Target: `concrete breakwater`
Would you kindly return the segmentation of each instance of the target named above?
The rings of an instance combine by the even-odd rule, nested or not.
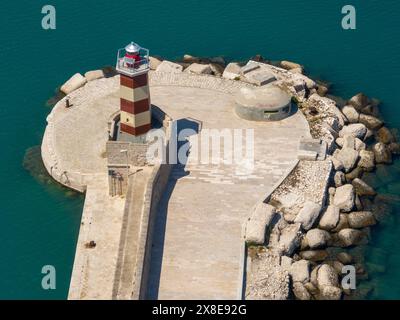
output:
[[[169,115],[172,121],[194,119],[201,121],[204,128],[254,128],[256,141],[255,174],[244,179],[235,176],[231,168],[193,165],[187,165],[184,169],[174,166],[132,167],[126,197],[111,197],[107,194],[106,175],[106,144],[109,134],[107,130],[110,117],[118,111],[118,76],[104,77],[104,72],[98,71],[72,77],[61,89],[68,95],[57,104],[49,116],[42,147],[42,156],[47,170],[60,183],[87,193],[71,283],[69,299],[217,298],[284,299],[294,297],[301,299],[338,299],[351,296],[352,292],[340,289],[341,267],[357,260],[346,249],[366,242],[369,227],[377,220],[376,211],[368,208],[378,205],[370,200],[377,197],[360,178],[363,172],[372,170],[375,162],[386,163],[398,147],[390,133],[376,116],[377,102],[359,94],[344,104],[338,98],[326,96],[328,88],[303,75],[301,65],[283,61],[279,66],[270,64],[258,57],[245,64],[231,63],[226,66],[222,58],[207,59],[187,56],[177,63],[151,57],[150,87],[152,91],[152,103]],[[299,109],[287,119],[266,123],[250,122],[235,116],[233,94],[244,88],[251,90],[269,85],[277,86],[292,96]],[[369,151],[365,142],[375,135],[380,141]],[[357,261],[357,273],[363,276],[363,269]],[[73,107],[65,108],[67,98]],[[91,127],[86,125],[91,114]],[[213,273],[203,269],[206,264]]]

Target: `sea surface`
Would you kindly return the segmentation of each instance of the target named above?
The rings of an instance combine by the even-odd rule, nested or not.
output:
[[[400,1],[392,0],[324,0],[281,0],[179,1],[171,0],[123,1],[89,0],[49,1],[56,7],[57,19],[56,30],[42,30],[41,25],[43,1],[4,0],[1,5],[0,34],[0,139],[1,147],[0,170],[0,299],[65,299],[67,295],[82,211],[84,197],[60,187],[47,178],[40,163],[40,145],[46,123],[46,115],[51,111],[51,98],[61,84],[73,74],[114,64],[117,50],[132,40],[150,49],[152,53],[173,60],[186,53],[202,56],[222,55],[229,60],[244,60],[258,53],[271,60],[292,60],[305,65],[308,74],[331,82],[333,93],[347,98],[361,91],[382,101],[381,110],[388,126],[400,128],[399,78],[400,72]],[[395,208],[386,222],[374,229],[367,259],[374,268],[366,285],[375,288],[369,299],[400,299],[400,238],[399,209]],[[396,163],[377,183],[379,191],[391,194],[396,201],[400,195],[400,163]],[[357,9],[357,30],[343,30],[341,26],[341,8],[351,2]],[[56,290],[43,290],[41,286],[43,265],[53,265],[57,272]]]

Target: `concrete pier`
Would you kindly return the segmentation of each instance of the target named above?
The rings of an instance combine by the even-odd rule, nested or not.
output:
[[[297,162],[297,150],[300,139],[310,137],[308,122],[298,111],[286,119],[271,123],[259,123],[240,119],[234,112],[234,95],[240,88],[253,86],[247,83],[208,76],[183,73],[150,72],[150,87],[153,104],[160,108],[174,120],[183,125],[194,122],[202,125],[198,135],[206,129],[254,129],[255,153],[254,171],[251,175],[240,174],[241,165],[213,164],[197,164],[192,153],[186,166],[178,165],[174,167],[157,212],[151,255],[147,297],[162,299],[236,299],[241,297],[243,254],[243,243],[242,226],[255,204],[273,189],[275,185],[289,173]],[[129,216],[124,215],[126,198],[109,196],[106,181],[106,160],[104,155],[107,138],[107,120],[119,109],[118,94],[119,77],[94,80],[69,95],[71,107],[67,109],[63,100],[58,103],[48,118],[48,123],[42,145],[42,155],[47,170],[59,182],[74,189],[87,192],[69,295],[70,299],[131,299],[135,257],[135,224],[142,211],[140,201],[147,190],[138,187],[135,196],[138,205]],[[144,170],[136,182],[144,185],[148,182],[149,172]],[[88,248],[86,244],[91,241],[97,242],[95,248]]]

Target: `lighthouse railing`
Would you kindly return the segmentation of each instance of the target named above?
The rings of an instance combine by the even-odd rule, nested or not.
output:
[[[118,50],[116,68],[119,72],[125,73],[129,75],[133,75],[142,73],[148,70],[149,68],[149,50],[144,48],[141,48],[140,53],[139,51],[140,60],[133,63],[131,63],[125,59],[125,55],[126,53],[124,48]]]

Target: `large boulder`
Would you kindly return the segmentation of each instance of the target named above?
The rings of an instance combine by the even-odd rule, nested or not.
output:
[[[344,137],[346,135],[350,135],[354,137],[354,138],[358,138],[362,140],[364,140],[364,138],[367,132],[367,129],[365,125],[360,123],[354,123],[356,124],[351,124],[343,127],[341,131],[340,129],[339,135],[340,137]]]
[[[378,107],[372,104],[370,104],[363,108],[362,107],[361,113],[374,116],[377,117],[379,115],[379,111]]]
[[[342,291],[339,287],[331,286],[324,286],[319,290],[318,300],[340,300],[342,296]]]
[[[181,65],[170,61],[164,60],[157,66],[156,71],[156,72],[175,73],[181,73],[183,70],[183,66]]]
[[[339,284],[338,274],[337,273],[333,267],[327,264],[322,264],[318,270],[317,275],[317,282],[318,286],[320,289],[325,286],[332,286],[337,287]]]
[[[272,220],[276,213],[276,211],[274,207],[268,204],[262,202],[257,206],[252,215],[249,219],[246,226],[246,242],[253,244],[257,244],[260,245],[265,243],[265,237],[266,229],[270,224]]]
[[[301,69],[302,71],[303,67],[299,64],[294,62],[288,61],[283,60],[283,61],[280,62],[281,67],[288,70],[297,69]]]
[[[389,144],[395,141],[395,139],[391,131],[386,127],[382,127],[377,131],[376,136],[378,141],[385,144]]]
[[[214,63],[210,63],[209,65],[213,75],[220,77],[221,77],[224,71],[224,67],[222,65]]]
[[[104,71],[102,70],[92,70],[94,71],[89,71],[85,73],[85,77],[88,82],[91,81],[102,78],[104,78]]]
[[[336,257],[339,261],[345,265],[348,265],[352,263],[353,262],[353,258],[349,253],[345,252],[339,252]]]
[[[341,171],[337,171],[336,173],[335,171],[334,180],[335,186],[336,188],[342,186],[344,183],[345,185],[345,174]]]
[[[280,235],[279,237],[278,248],[284,256],[285,255],[292,255],[296,249],[297,249],[300,244],[301,232],[301,226],[299,223],[295,223],[287,226],[282,230]]]
[[[344,137],[340,139],[344,139],[343,140],[342,148],[348,148],[356,150],[355,149],[355,138],[351,135],[347,135],[349,134],[345,135],[344,136]]]
[[[360,196],[375,196],[376,194],[375,190],[370,186],[362,180],[358,178],[355,178],[352,182],[352,184],[354,187],[356,194]]]
[[[320,262],[325,260],[328,256],[329,255],[327,251],[325,250],[304,250],[306,251],[301,251],[299,254],[302,259],[308,260],[314,262]]]
[[[150,69],[152,70],[156,70],[158,66],[162,63],[162,59],[157,57],[151,56],[149,56],[149,61]]]
[[[326,230],[331,230],[336,227],[339,221],[340,213],[340,212],[339,208],[333,205],[329,205],[323,214],[319,222],[319,228]]]
[[[348,222],[348,214],[342,213],[340,213],[339,217],[339,221],[336,227],[331,230],[331,232],[337,232],[341,230],[349,227]]]
[[[212,70],[210,66],[211,65],[206,64],[192,63],[190,66],[185,69],[185,72],[193,74],[212,74]]]
[[[348,222],[350,227],[355,229],[359,229],[371,226],[376,224],[376,221],[374,216],[372,212],[368,211],[360,211],[358,212],[352,212],[348,214]]]
[[[349,184],[340,187],[336,189],[336,192],[334,198],[333,204],[341,210],[341,211],[346,212],[350,212],[354,206],[355,197],[353,185]]]
[[[353,106],[351,106],[348,105],[343,107],[342,112],[346,117],[348,119],[349,123],[358,123],[360,114],[359,113]]]
[[[390,143],[388,147],[389,147],[389,151],[393,154],[396,155],[400,155],[400,144],[395,142],[391,142],[393,143]]]
[[[364,142],[357,138],[355,138],[355,150],[358,151],[365,150],[366,148],[366,144]]]
[[[352,105],[356,110],[360,111],[365,107],[370,104],[370,101],[368,97],[362,93],[359,93],[351,98],[348,102],[348,104]]]
[[[298,300],[311,300],[311,295],[302,282],[294,282],[293,285],[293,293]]]
[[[359,121],[361,123],[365,125],[368,129],[373,130],[377,130],[383,126],[383,121],[382,121],[376,117],[375,117],[371,115],[360,114]]]
[[[364,234],[359,230],[348,228],[344,229],[343,229],[338,232],[338,238],[342,247],[347,247],[359,244],[362,239]]]
[[[307,230],[311,229],[313,225],[318,218],[321,211],[321,205],[318,204],[311,201],[307,201],[297,215],[294,221],[296,223],[300,223],[303,229],[307,231]]]
[[[228,79],[234,80],[239,78],[240,76],[241,71],[241,67],[239,63],[233,62],[227,65],[223,73],[222,77]]]
[[[392,163],[392,156],[388,146],[380,142],[377,142],[373,147],[373,151],[375,155],[375,159],[376,163],[383,163],[388,164]]]
[[[290,266],[289,273],[292,278],[293,283],[294,282],[298,282],[305,283],[309,281],[310,279],[310,265],[309,261],[305,260],[300,260],[295,262]]]
[[[352,170],[356,165],[357,161],[359,157],[359,153],[355,150],[351,148],[344,148],[335,154],[334,158],[338,159],[343,165],[345,172],[348,172]]]
[[[336,157],[332,156],[331,159],[333,166],[335,170],[336,171],[340,171],[344,169],[343,163],[339,160]]]
[[[305,237],[306,241],[308,245],[311,249],[315,249],[322,248],[327,246],[331,238],[329,232],[319,229],[315,228],[317,229],[312,229],[308,231]]]
[[[87,79],[79,73],[76,73],[66,82],[62,85],[60,89],[63,93],[68,94],[79,88],[83,86],[87,83]]]
[[[360,150],[359,155],[360,158],[359,159],[358,166],[362,168],[363,170],[368,171],[373,171],[373,170],[375,167],[375,157],[374,152],[365,150]]]
[[[345,175],[347,181],[349,182],[356,178],[359,178],[363,173],[363,169],[359,167],[356,167],[350,172],[346,174]]]

